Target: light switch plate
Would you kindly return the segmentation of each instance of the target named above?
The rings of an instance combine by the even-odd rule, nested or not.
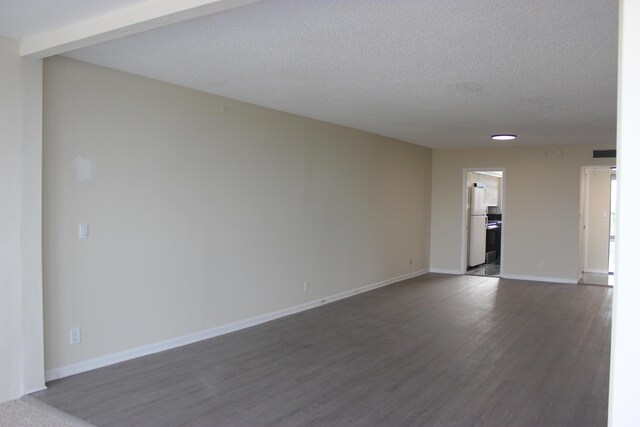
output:
[[[74,327],[70,329],[70,344],[72,345],[76,345],[80,343],[81,341],[81,331],[79,327]]]
[[[79,239],[88,239],[88,224],[79,224]]]

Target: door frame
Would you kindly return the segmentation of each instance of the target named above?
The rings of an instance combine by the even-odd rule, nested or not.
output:
[[[467,207],[469,203],[469,196],[467,188],[468,185],[467,178],[469,172],[480,171],[501,171],[502,175],[500,199],[502,214],[501,241],[501,245],[500,272],[498,277],[502,277],[504,273],[505,259],[505,222],[506,200],[505,196],[506,192],[506,167],[464,167],[462,173],[463,173],[462,186],[462,218],[461,225],[462,237],[461,260],[460,268],[461,274],[466,274],[467,269],[468,247],[468,222]]]
[[[581,218],[580,230],[582,238],[581,252],[580,257],[580,270],[579,272],[581,277],[586,273],[609,274],[608,267],[607,268],[607,272],[594,270],[586,271],[589,246],[589,231],[587,226],[589,223],[589,215],[590,177],[591,179],[590,173],[595,171],[602,172],[609,172],[609,178],[611,181],[611,176],[617,173],[611,169],[616,165],[600,165],[596,166],[581,166],[581,173],[583,178],[582,193]],[[610,204],[611,194],[609,194],[609,204],[608,208],[609,212],[609,224],[611,220]],[[607,248],[608,257],[607,260],[607,266],[610,257],[609,248]]]

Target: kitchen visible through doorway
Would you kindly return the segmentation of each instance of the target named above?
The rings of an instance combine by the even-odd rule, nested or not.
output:
[[[502,248],[503,235],[504,181],[504,170],[469,170],[466,175],[466,201],[465,205],[466,233],[466,274],[486,276],[497,276],[501,274],[503,257]]]

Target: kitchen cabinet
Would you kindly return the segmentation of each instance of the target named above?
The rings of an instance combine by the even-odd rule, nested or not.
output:
[[[492,262],[500,258],[501,250],[501,225],[494,225],[492,226],[488,226],[486,230],[486,254],[487,262]]]
[[[500,178],[494,177],[486,176],[485,182],[486,188],[486,198],[487,206],[500,206],[500,194],[499,196],[500,185],[499,184]]]
[[[500,207],[501,195],[501,178],[477,173],[473,172],[470,177],[470,186],[474,182],[481,183],[485,185],[486,191],[486,202],[487,206]]]

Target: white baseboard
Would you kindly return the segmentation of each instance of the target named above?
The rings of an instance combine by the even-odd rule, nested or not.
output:
[[[576,284],[579,282],[579,278],[571,279],[563,278],[559,278],[539,276],[518,275],[508,274],[502,274],[497,277],[508,279],[542,282],[555,283],[559,283]],[[436,267],[434,268],[430,268],[428,272],[435,273],[447,274],[456,275],[462,275],[466,272],[458,270],[438,268]]]
[[[607,270],[600,270],[588,269],[584,271],[584,273],[597,274],[609,275],[609,271]]]
[[[25,395],[31,394],[33,393],[47,389],[47,387],[43,384],[36,387],[28,389],[25,391]]]
[[[243,329],[296,313],[314,308],[324,304],[342,299],[428,273],[428,268],[418,271],[329,296],[299,305],[287,308],[274,312],[230,323],[209,329],[159,342],[108,355],[49,370],[45,372],[45,380],[50,381],[144,356],[178,347]]]
[[[455,275],[460,275],[465,273],[459,270],[449,269],[435,268],[431,268],[430,271],[432,273],[450,274]]]
[[[518,275],[508,274],[504,274],[499,277],[506,279],[522,280],[553,283],[574,284],[578,284],[579,278],[572,279],[562,278],[558,278],[539,276]]]

